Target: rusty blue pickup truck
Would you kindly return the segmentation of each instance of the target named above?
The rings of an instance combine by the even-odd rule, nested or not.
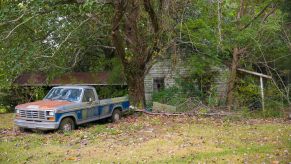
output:
[[[97,93],[94,87],[88,86],[59,86],[51,89],[44,99],[39,101],[22,104],[15,107],[16,113],[15,123],[21,130],[28,129],[32,129],[49,130],[58,129],[62,131],[69,131],[75,129],[77,125],[78,125],[106,118],[110,119],[114,122],[119,120],[124,112],[129,111],[129,104],[128,97],[121,97],[106,99],[99,100]]]

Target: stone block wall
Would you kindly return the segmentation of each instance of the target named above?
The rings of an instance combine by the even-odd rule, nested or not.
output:
[[[179,76],[187,74],[187,69],[182,66],[180,61],[178,64],[174,65],[172,63],[170,59],[165,59],[163,60],[158,62],[154,64],[148,73],[145,77],[144,81],[145,89],[145,95],[146,101],[147,103],[152,101],[152,95],[154,91],[154,79],[157,78],[163,78],[164,80],[164,87],[167,88],[171,87],[171,86],[175,85],[175,78],[177,78]]]

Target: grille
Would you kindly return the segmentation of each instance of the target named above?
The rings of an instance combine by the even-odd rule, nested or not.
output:
[[[45,119],[45,111],[41,111],[25,110],[21,110],[20,109],[19,114],[21,118],[36,119]]]

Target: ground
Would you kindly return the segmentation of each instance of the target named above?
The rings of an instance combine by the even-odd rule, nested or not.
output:
[[[291,123],[282,119],[256,119],[242,120],[226,118],[204,118],[167,116],[150,116],[146,115],[138,116],[128,116],[117,123],[97,122],[80,127],[72,132],[68,133],[48,132],[29,132],[21,133],[17,131],[13,124],[13,114],[0,114],[0,163],[138,163],[236,163],[260,163],[264,162],[269,163],[286,163],[291,162]]]

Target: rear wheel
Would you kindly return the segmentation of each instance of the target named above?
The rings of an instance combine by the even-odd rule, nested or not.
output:
[[[62,119],[61,124],[60,122],[59,130],[63,132],[71,131],[75,129],[75,123],[73,119],[69,117]]]
[[[121,118],[121,111],[117,109],[115,109],[112,114],[111,119],[112,122],[118,122]]]

